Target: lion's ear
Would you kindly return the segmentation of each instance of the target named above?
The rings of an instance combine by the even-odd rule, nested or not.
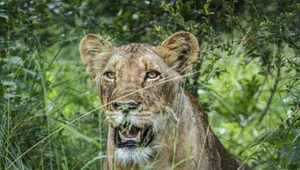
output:
[[[195,36],[187,32],[178,32],[170,36],[164,41],[162,43],[160,46],[155,47],[156,51],[164,60],[168,65],[169,67],[174,69],[182,75],[184,75],[188,73],[192,70],[192,66],[193,64],[196,60],[198,55],[199,47],[198,42]]]
[[[81,58],[82,62],[85,64],[87,71],[91,74],[92,78],[93,78],[102,71],[105,65],[108,60],[112,55],[114,50],[114,48],[111,44],[111,43],[103,39],[101,36],[93,34],[87,34],[81,41],[79,49],[80,50]]]

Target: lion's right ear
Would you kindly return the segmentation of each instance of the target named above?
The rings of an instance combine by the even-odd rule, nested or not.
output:
[[[111,43],[103,39],[101,36],[93,34],[87,34],[81,41],[79,49],[80,50],[81,58],[82,62],[85,64],[87,70],[90,74],[93,79],[97,76],[97,74],[101,73],[106,63],[113,54],[114,48]]]
[[[161,56],[169,67],[175,70],[182,75],[188,74],[192,69],[193,64],[196,60],[198,55],[199,49],[198,41],[197,40],[195,36],[190,33],[186,32],[178,32],[170,36],[164,41],[163,41],[161,45],[155,47],[155,51]]]

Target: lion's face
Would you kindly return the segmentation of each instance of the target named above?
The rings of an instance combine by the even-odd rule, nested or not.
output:
[[[100,86],[101,99],[106,115],[107,121],[110,122],[114,132],[114,137],[115,145],[120,153],[119,158],[129,154],[131,158],[134,155],[141,160],[146,161],[154,146],[158,144],[159,133],[165,128],[171,111],[176,110],[176,104],[179,93],[180,78],[174,80],[181,75],[175,71],[169,68],[162,58],[155,53],[152,46],[143,44],[130,44],[116,48],[115,53],[110,58],[104,68],[99,82]],[[167,81],[171,79],[175,79],[172,81]],[[127,155],[125,159],[129,159]],[[143,154],[144,151],[148,153]]]
[[[152,46],[148,44],[130,44],[118,47],[114,47],[109,43],[98,36],[94,35],[87,35],[81,42],[80,48],[82,59],[86,66],[99,90],[101,100],[107,121],[109,122],[112,134],[110,142],[114,142],[116,157],[124,162],[134,161],[142,163],[146,163],[151,157],[163,138],[165,129],[171,121],[171,115],[176,114],[180,106],[180,96],[183,92],[181,87],[183,79],[181,75],[186,74],[195,58],[197,56],[198,48],[197,40],[189,33],[180,32],[170,37],[163,42],[161,46]]]

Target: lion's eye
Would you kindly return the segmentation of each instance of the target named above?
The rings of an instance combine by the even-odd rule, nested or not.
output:
[[[159,78],[157,77],[161,74],[156,71],[150,71],[146,74],[146,78],[150,79],[154,79]]]
[[[115,72],[107,71],[109,72],[105,72],[104,75],[106,79],[110,80],[114,80],[116,76]]]

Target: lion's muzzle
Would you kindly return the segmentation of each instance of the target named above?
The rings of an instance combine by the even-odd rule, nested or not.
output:
[[[153,139],[152,126],[148,125],[138,125],[137,122],[141,121],[140,118],[136,119],[132,119],[132,113],[138,113],[140,112],[142,108],[142,104],[139,102],[118,101],[111,104],[113,109],[121,114],[123,118],[114,129],[115,143],[118,148],[124,148],[145,147],[149,145]]]
[[[143,105],[139,102],[115,102],[112,104],[112,108],[116,111],[120,111],[125,114],[127,114],[131,111],[137,110],[137,111],[141,110],[142,106]]]

